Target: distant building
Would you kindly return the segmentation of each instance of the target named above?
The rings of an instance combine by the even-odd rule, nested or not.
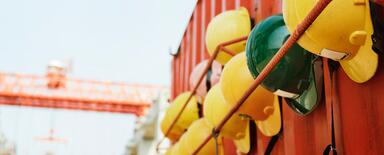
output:
[[[159,141],[163,136],[160,130],[160,119],[163,114],[165,109],[168,105],[167,100],[169,95],[168,92],[163,92],[158,99],[153,102],[153,104],[145,117],[137,118],[136,124],[133,137],[128,143],[126,147],[126,151],[124,155],[157,155],[156,146]]]
[[[16,149],[15,145],[7,141],[7,140],[3,133],[0,132],[0,155],[16,155]]]

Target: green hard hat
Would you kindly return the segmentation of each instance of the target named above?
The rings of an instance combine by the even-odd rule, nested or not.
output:
[[[284,97],[285,100],[294,111],[302,115],[305,115],[311,112],[321,100],[323,83],[322,67],[321,60],[311,53],[302,48],[298,44],[294,44],[287,53],[275,67],[270,74],[266,77],[262,83],[263,87],[277,95]],[[285,25],[282,15],[278,15],[272,16],[259,23],[251,32],[246,45],[247,65],[253,77],[256,78],[284,43],[290,35]]]

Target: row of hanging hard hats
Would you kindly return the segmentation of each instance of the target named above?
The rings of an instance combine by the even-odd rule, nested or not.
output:
[[[249,34],[251,28],[250,19],[248,12],[244,7],[237,10],[231,10],[218,15],[208,25],[206,37],[206,42],[209,54],[212,54],[217,46],[224,42],[249,35],[248,43],[240,42],[225,47],[237,54],[244,51],[247,44],[247,61],[248,67],[254,78],[256,77],[282,45],[289,36],[288,32],[281,15],[269,18],[261,22],[253,29],[251,34]],[[322,94],[322,78],[321,63],[316,57],[299,46],[295,44],[288,53],[278,65],[274,71],[263,81],[262,86],[275,94],[286,98],[287,103],[297,112],[305,115],[312,111],[321,100]],[[251,81],[243,87],[243,91],[234,90],[230,85],[235,82],[245,82],[242,78],[246,77],[245,75],[241,76],[241,73],[230,73],[238,78],[238,81],[230,79],[228,82],[221,81],[224,92],[229,90],[228,94],[235,93],[238,98],[230,97],[226,98],[228,102],[234,103],[240,97],[249,86]],[[232,57],[221,50],[216,60],[224,64]],[[247,100],[239,111],[243,109],[251,109],[256,105],[247,104]],[[256,111],[252,111],[251,116],[262,118],[262,116],[257,116]],[[241,86],[241,84],[235,83],[237,87]],[[249,97],[248,100],[254,100]],[[222,79],[225,79],[224,74]],[[225,62],[223,59],[225,56]]]
[[[316,55],[322,56],[338,60],[346,73],[354,81],[360,83],[365,82],[371,78],[375,73],[378,62],[378,56],[373,49],[379,52],[383,47],[383,34],[378,33],[383,31],[383,22],[378,20],[378,16],[383,16],[383,4],[373,3],[368,0],[356,1],[338,0],[330,4],[320,15],[296,44],[290,50],[276,68],[262,83],[263,87],[273,92],[277,95],[284,97],[290,106],[297,112],[301,114],[307,114],[313,110],[322,98],[322,77],[321,64]],[[284,0],[283,5],[284,19],[287,24],[287,28],[281,15],[268,18],[258,24],[251,33],[247,42],[247,54],[248,66],[254,77],[256,77],[289,36],[289,30],[292,31],[314,6],[317,0],[302,1],[294,0]],[[213,53],[214,47],[226,41],[232,40],[248,34],[248,30],[250,26],[247,12],[244,8],[234,11],[228,11],[219,15],[212,20],[208,27],[206,41],[209,53]],[[240,42],[227,47],[236,53],[243,51],[244,42]],[[227,60],[231,57],[223,51],[218,54],[225,55]],[[370,12],[378,13],[371,17]],[[219,56],[216,60],[223,60]],[[373,33],[373,25],[375,28],[375,33]],[[378,44],[373,45],[372,40]],[[227,61],[220,61],[223,64]],[[373,39],[369,36],[373,35]]]
[[[216,60],[225,65],[219,84],[215,85],[209,90],[210,80],[209,73],[204,77],[202,85],[201,83],[196,91],[196,95],[200,100],[204,100],[204,118],[213,128],[221,121],[240,97],[242,96],[253,80],[252,76],[247,66],[246,56],[244,52],[245,48],[245,42],[239,42],[226,48],[238,53],[243,52],[233,58],[229,55],[222,53],[222,57],[218,56]],[[257,124],[257,126],[262,133],[267,136],[272,136],[278,133],[281,127],[281,120],[279,104],[276,96],[259,86],[248,98],[236,114],[232,116],[220,131],[220,135],[229,138],[234,139],[237,148],[240,152],[247,153],[250,149],[250,140],[249,121],[254,120]],[[212,20],[208,27],[207,38],[207,44],[209,47],[209,36],[214,35],[223,36],[229,40],[249,35],[250,29],[250,18],[246,9],[242,8],[239,10],[226,12],[219,15]],[[195,67],[191,74],[190,85],[192,87],[197,84],[197,80],[202,73],[207,64],[207,61],[203,61]],[[189,127],[185,125],[177,125],[188,117],[181,117],[172,131],[177,131],[177,139]],[[170,150],[174,150],[183,145],[178,145],[179,142],[181,144],[191,138],[183,138],[188,136],[193,127],[191,126],[176,145]],[[167,120],[171,120],[169,116],[176,115],[172,110],[177,110],[171,106],[167,112],[162,124],[166,124]],[[186,101],[185,93],[178,96],[172,104],[179,104]],[[238,25],[225,30],[215,28],[214,27],[226,22],[228,22],[229,28],[232,25]],[[243,30],[242,33],[232,35],[228,37],[228,32],[235,31],[239,28]],[[224,41],[220,39],[212,46],[216,46]],[[167,136],[175,142],[176,138],[172,138],[172,133]],[[183,126],[181,130],[177,130],[177,126]],[[196,120],[196,116],[194,119],[188,119],[188,122]],[[167,125],[163,125],[163,131],[164,133]],[[185,111],[190,110],[189,105]],[[190,141],[191,144],[197,141]],[[209,89],[208,95],[205,94]],[[229,17],[229,21],[225,20]],[[215,47],[209,51],[213,51]],[[193,103],[194,105],[199,103]],[[200,129],[204,127],[202,125]]]
[[[229,49],[237,53],[241,53],[232,58],[232,56],[223,54],[215,59],[225,66],[220,78],[220,82],[209,89],[210,82],[209,73],[204,77],[202,85],[201,83],[196,91],[196,95],[200,100],[204,100],[203,105],[203,111],[204,117],[194,123],[189,128],[185,125],[177,125],[185,119],[193,117],[180,117],[175,126],[171,131],[177,131],[177,138],[172,138],[171,134],[167,135],[171,140],[175,141],[180,137],[179,141],[169,149],[170,154],[189,154],[192,152],[179,152],[178,150],[194,150],[208,134],[211,134],[213,127],[217,126],[218,124],[230,110],[238,99],[242,96],[253,80],[252,76],[247,67],[246,57],[244,52],[245,48],[245,42],[241,42],[227,47]],[[234,140],[236,147],[240,152],[247,153],[250,149],[250,136],[249,121],[254,120],[262,133],[268,136],[272,136],[276,134],[280,131],[281,125],[280,109],[277,97],[260,86],[254,91],[235,115],[233,115],[220,131],[220,135]],[[219,35],[230,40],[240,37],[249,35],[250,29],[250,18],[246,9],[243,8],[239,10],[224,12],[213,19],[209,25],[208,30],[213,26],[213,32],[215,29],[215,23],[225,23],[227,18],[233,19],[229,23],[239,26],[232,27],[232,31],[242,28],[243,32],[229,37],[225,37],[228,29],[224,31],[216,31],[213,35]],[[191,74],[190,83],[192,88],[196,84],[199,77],[202,73],[207,64],[207,61],[203,61],[195,67]],[[162,124],[163,133],[168,126],[163,124],[170,124],[167,118],[171,118],[177,114],[171,110],[179,109],[172,106],[167,111]],[[172,104],[178,104],[186,101],[185,92],[175,99]],[[203,150],[198,154],[205,154],[215,148],[208,145],[204,146]],[[203,124],[203,119],[209,125],[199,125],[199,132],[195,132],[195,123]],[[190,104],[183,113],[193,114],[188,112]],[[222,42],[219,37],[218,43],[212,46],[216,46]],[[207,42],[211,33],[207,31]],[[177,130],[177,126],[182,126],[181,130]],[[180,138],[182,134],[187,128],[185,134]],[[187,149],[185,143],[189,144]],[[194,119],[186,119],[189,121]]]
[[[377,65],[377,55],[372,50],[372,41],[369,37],[373,32],[369,9],[368,0],[357,3],[350,1],[345,3],[344,8],[339,8],[345,0],[340,0],[331,4],[310,27],[299,42],[293,46],[262,83],[246,100],[236,114],[231,117],[221,130],[220,136],[233,139],[239,150],[245,153],[249,150],[249,120],[254,120],[257,124],[258,129],[265,135],[270,136],[277,134],[281,127],[281,119],[278,99],[272,93],[283,97],[290,107],[296,112],[303,115],[310,113],[320,101],[322,97],[323,78],[321,61],[314,54],[334,59],[339,59],[344,70],[352,80],[362,83],[368,80],[374,75]],[[204,100],[204,117],[193,123],[208,124],[199,126],[198,133],[192,126],[172,148],[172,153],[185,142],[190,146],[196,147],[211,131],[218,124],[251,84],[253,80],[273,57],[289,36],[289,32],[301,21],[315,4],[315,0],[306,1],[284,0],[284,20],[282,15],[271,16],[258,24],[251,32],[250,18],[248,12],[245,8],[225,12],[217,16],[209,23],[206,36],[207,51],[212,54],[217,46],[226,41],[249,35],[248,41],[239,42],[226,47],[237,55],[233,57],[225,52],[220,52],[216,60],[225,66],[218,85],[214,85],[211,90],[203,81],[202,93],[197,93],[198,97]],[[211,151],[215,148],[206,144],[205,148]],[[191,85],[196,84],[197,78],[191,81]],[[200,68],[200,73],[196,73],[196,78],[204,70]],[[376,49],[382,50],[382,46],[376,46]],[[188,141],[189,136],[196,139]],[[346,14],[344,10],[355,15]],[[382,35],[375,36],[382,39]],[[208,95],[204,97],[209,89]],[[295,8],[304,8],[299,10]],[[286,28],[285,21],[288,24]]]
[[[252,83],[253,79],[247,67],[246,57],[244,52],[245,48],[245,41],[242,41],[225,47],[237,55],[233,57],[225,52],[220,51],[216,59],[221,64],[225,65],[221,76],[219,84],[214,86],[208,93],[204,102],[204,116],[213,126],[217,126],[220,122],[241,97]],[[250,151],[250,132],[254,132],[249,130],[249,121],[255,121],[259,130],[266,136],[272,136],[277,134],[281,128],[281,119],[278,98],[270,92],[259,86],[247,99],[236,113],[228,120],[220,131],[221,135],[227,138],[233,139],[238,150],[243,153]],[[213,54],[218,45],[224,42],[249,35],[251,28],[250,16],[245,8],[241,8],[238,10],[233,10],[224,12],[216,16],[208,25],[206,37],[206,43],[209,54]]]
[[[305,49],[310,52],[317,55],[339,61],[343,69],[350,78],[352,80],[359,83],[365,82],[374,76],[378,63],[378,56],[375,52],[383,52],[384,45],[383,22],[379,17],[383,17],[383,8],[384,4],[367,0],[354,1],[348,0],[339,0],[331,2],[308,29],[304,35],[299,39],[298,44]],[[242,8],[236,11],[228,11],[219,15],[213,19],[207,29],[206,42],[209,54],[212,54],[218,44],[249,34],[250,22],[248,13],[246,9]],[[318,0],[310,0],[306,1],[296,0],[283,0],[283,15],[289,31],[292,32],[305,17],[314,6]],[[241,42],[227,47],[237,53],[241,53],[245,42]],[[222,65],[230,59],[230,55],[224,52],[220,52],[217,59]]]
[[[179,147],[183,150],[190,150],[185,154],[190,154],[208,135],[212,133],[212,129],[217,126],[220,122],[230,110],[238,99],[239,99],[253,80],[250,72],[247,67],[245,53],[243,52],[232,58],[225,66],[219,83],[215,85],[210,89],[205,97],[203,104],[203,117],[199,120],[195,117],[187,117],[187,115],[196,116],[196,108],[191,108],[189,104],[196,106],[196,102],[188,103],[187,107],[174,127],[171,131],[178,131],[177,138],[172,138],[170,133],[167,137],[174,141],[178,140],[179,145],[172,146],[172,152],[177,152],[175,148]],[[275,135],[280,131],[281,125],[280,109],[277,97],[260,86],[253,92],[236,114],[229,119],[221,130],[218,140],[220,141],[221,136],[234,140],[236,147],[240,152],[247,153],[250,149],[250,136],[249,121],[254,120],[262,134],[269,136]],[[175,109],[180,110],[179,106],[175,106],[171,105],[169,109],[167,109],[166,114],[162,122],[163,134],[167,128],[166,124],[168,116],[174,115]],[[198,153],[202,155],[209,154],[208,152],[215,151],[215,147],[211,147],[213,142],[210,142]],[[187,96],[191,93],[183,93],[174,100],[172,104],[176,104],[185,103]],[[188,123],[194,121],[190,127]],[[177,130],[180,125],[182,130]],[[189,122],[183,124],[182,122]]]
[[[198,119],[202,117],[202,109],[201,109],[204,98],[211,85],[215,85],[219,80],[222,68],[221,64],[214,61],[212,65],[209,69],[208,74],[204,77],[202,82],[198,87],[196,92],[191,98],[186,108],[179,118],[175,123],[175,124],[166,137],[173,142],[181,141],[182,137],[189,137],[186,135],[194,135],[192,134],[186,134],[191,132],[194,133],[193,129],[196,128],[190,124],[194,124]],[[167,109],[164,117],[161,123],[161,131],[165,134],[170,127],[175,118],[182,108],[183,104],[185,104],[192,92],[184,92],[177,96]],[[193,88],[197,83],[206,66],[207,66],[209,61],[205,60],[195,66],[195,67],[191,73],[189,81],[190,87]],[[179,153],[177,148],[180,146],[174,145],[166,152],[178,152],[173,154],[189,154],[187,153]],[[213,129],[200,124],[198,129],[205,130],[209,130]],[[181,152],[186,149],[179,149]],[[198,145],[195,141],[194,145]],[[189,141],[190,138],[185,138]],[[188,132],[186,132],[188,128]]]

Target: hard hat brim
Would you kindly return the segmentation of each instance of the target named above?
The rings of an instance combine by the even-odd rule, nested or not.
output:
[[[377,69],[378,63],[378,56],[375,52],[371,50],[371,46],[370,45],[366,45],[362,47],[361,47],[359,52],[357,53],[355,57],[350,60],[346,61],[340,61],[340,63],[344,71],[348,76],[349,78],[355,82],[359,83],[363,83],[367,81],[372,78],[375,74]]]
[[[192,154],[208,135],[212,134],[212,128],[205,118],[201,118],[198,120],[194,121],[188,129],[179,140],[181,150],[182,150],[187,153],[178,154],[176,155]],[[212,154],[216,154],[216,143],[218,146],[218,154],[220,155],[224,155],[224,150],[223,145],[222,136],[219,134],[216,138],[214,137],[207,142],[200,150],[197,154],[198,155]],[[217,144],[216,142],[217,139]]]
[[[246,123],[245,135],[244,137],[240,139],[234,140],[234,143],[238,151],[240,151],[240,152],[245,154],[249,152],[251,147],[250,144],[251,146],[250,127],[250,123]]]
[[[281,129],[281,115],[279,101],[277,94],[274,97],[274,104],[273,102],[274,109],[273,113],[265,120],[261,121],[255,121],[260,132],[264,135],[270,137],[278,134]]]
[[[350,79],[358,83],[362,83],[367,81],[372,78],[375,74],[377,69],[378,63],[378,57],[377,53],[374,52],[372,48],[373,43],[371,37],[367,37],[364,45],[360,47],[359,51],[356,54],[352,59],[348,60],[341,60],[340,63],[343,69]],[[373,26],[370,17],[370,15],[371,14],[367,13],[367,18],[365,26],[367,27],[366,29],[372,32],[367,32],[370,34],[374,33],[373,32]]]

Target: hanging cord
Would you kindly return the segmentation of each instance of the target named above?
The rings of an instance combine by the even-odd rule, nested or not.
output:
[[[264,155],[270,155],[274,147],[280,136],[280,132],[276,135],[272,136],[269,142],[265,152]]]
[[[215,143],[215,154],[218,155],[219,155],[219,143],[218,142],[219,132],[215,131],[215,128],[213,128],[212,131],[212,135],[214,139]]]
[[[327,145],[323,152],[323,155],[329,155],[332,150],[333,154],[333,155],[337,155],[336,145],[335,134],[334,120],[333,93],[332,91],[333,75],[334,68],[330,68],[329,60],[327,58],[323,58],[324,63],[324,75],[329,78],[324,78],[325,87],[326,89],[326,101],[327,105],[329,105],[331,109],[331,144]]]
[[[238,100],[231,110],[225,116],[218,126],[214,129],[217,131],[220,131],[224,125],[237,110],[241,107],[243,103],[250,95],[261,83],[277,64],[288,51],[297,41],[304,33],[320,14],[332,0],[319,0],[314,7],[310,12],[304,19],[296,28],[291,35],[269,62],[256,78],[245,92],[242,97]],[[197,154],[200,150],[212,137],[212,135],[210,135],[200,144],[192,154],[193,155]]]

